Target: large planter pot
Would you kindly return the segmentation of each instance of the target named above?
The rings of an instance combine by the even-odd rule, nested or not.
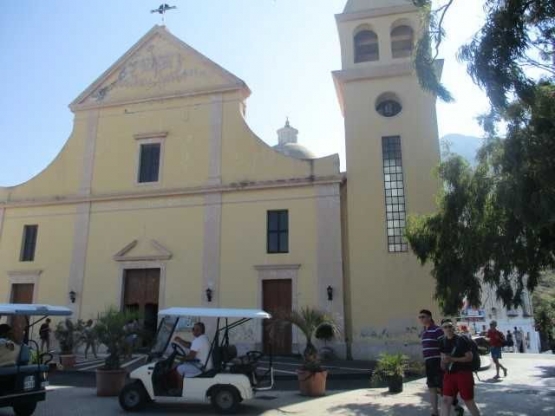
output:
[[[302,370],[297,370],[297,372],[299,383],[299,387],[301,395],[313,397],[321,396],[325,395],[326,389],[327,371],[314,372],[310,371]]]
[[[111,370],[106,370],[96,369],[96,376],[97,396],[118,396],[120,392],[125,385],[127,375],[127,371],[125,369]]]
[[[64,369],[73,368],[76,362],[76,356],[73,354],[61,354],[60,357],[60,362]]]
[[[396,376],[389,376],[387,379],[388,386],[390,394],[391,393],[399,393],[403,391],[403,376],[399,375],[394,375]]]

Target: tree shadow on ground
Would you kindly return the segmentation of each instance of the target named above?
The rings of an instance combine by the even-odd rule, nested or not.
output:
[[[476,400],[481,410],[483,415],[525,415],[534,416],[555,414],[555,393],[551,389],[541,388],[525,384],[516,384],[506,385],[497,384],[482,385],[478,386]]]
[[[418,403],[403,403],[400,395],[384,392],[379,395],[381,403],[372,402],[372,398],[376,398],[376,394],[366,394],[367,399],[362,402],[356,403],[350,403],[334,406],[327,409],[328,413],[357,416],[368,415],[403,416],[426,415],[430,413],[430,406],[428,402],[428,392],[424,389],[421,393],[411,394],[411,397],[418,396]],[[386,403],[382,402],[385,398],[388,402]],[[396,400],[400,403],[395,403]]]
[[[538,377],[543,378],[555,378],[555,366],[539,366],[535,367],[538,368],[542,372],[540,376]]]

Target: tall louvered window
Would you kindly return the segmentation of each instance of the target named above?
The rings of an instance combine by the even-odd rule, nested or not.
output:
[[[404,25],[397,27],[391,31],[391,42],[392,58],[398,58],[409,57],[412,55],[414,42],[414,36],[412,28],[408,26]]]
[[[25,262],[30,262],[34,261],[36,246],[37,237],[38,231],[38,225],[25,225],[23,231],[23,235],[21,248],[20,255],[20,261]]]
[[[267,211],[267,253],[289,253],[288,240],[288,211],[286,210]]]
[[[404,252],[408,251],[408,246],[404,234],[406,223],[406,205],[401,148],[401,140],[399,136],[382,137],[383,167],[384,177],[387,235],[388,252]]]
[[[375,61],[379,60],[379,48],[378,37],[374,31],[370,30],[360,30],[354,37],[354,59],[355,63],[365,62],[370,61]]]
[[[147,143],[140,145],[140,157],[138,177],[138,183],[158,182],[159,178],[161,145],[160,143]]]

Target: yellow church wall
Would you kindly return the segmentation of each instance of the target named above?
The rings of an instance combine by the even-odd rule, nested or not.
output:
[[[113,256],[134,240],[138,241],[137,246],[131,249],[127,254],[134,257],[161,254],[150,244],[153,239],[173,253],[170,260],[140,262],[139,266],[146,268],[156,268],[162,265],[165,269],[165,294],[160,300],[160,306],[171,306],[184,305],[199,306],[201,289],[204,211],[202,197],[188,197],[94,204],[91,212],[89,236],[81,315],[85,318],[94,316],[111,304],[120,307],[122,290],[121,269],[132,268],[138,264],[134,261],[124,262],[115,261]],[[161,285],[164,283],[161,275]]]
[[[74,120],[73,130],[70,136],[58,155],[45,169],[35,176],[22,184],[10,187],[0,187],[0,205],[7,200],[30,200],[53,196],[63,197],[77,193],[80,185],[84,154],[85,141],[87,125],[87,121],[85,116],[77,115]]]
[[[162,103],[137,104],[106,109],[100,113],[95,159],[93,182],[93,193],[110,193],[126,191],[144,192],[150,189],[193,187],[206,183],[208,175],[210,141],[209,136],[210,130],[206,128],[210,121],[210,104],[205,97],[192,97],[172,100]],[[160,178],[159,182],[138,184],[137,179],[139,160],[139,148],[141,141],[133,137],[138,134],[147,134],[167,131],[167,136],[161,139],[162,144]]]
[[[415,78],[399,77],[347,83],[344,90],[346,106],[346,147],[348,170],[347,190],[348,194],[349,247],[348,262],[352,327],[353,349],[362,348],[360,343],[381,344],[389,338],[403,343],[408,340],[415,342],[416,313],[422,308],[435,309],[436,302],[432,299],[433,283],[428,267],[421,267],[413,253],[388,253],[382,152],[382,137],[399,135],[401,139],[407,214],[434,212],[434,199],[439,183],[432,175],[432,170],[439,162],[439,148],[434,108],[434,98],[422,93]],[[379,116],[375,110],[376,99],[384,92],[393,92],[398,96],[403,107],[402,113],[390,118]]]
[[[270,147],[251,131],[241,114],[238,102],[230,101],[224,103],[223,118],[225,125],[222,138],[222,155],[226,155],[222,160],[222,179],[224,183],[235,183],[255,178],[259,181],[292,178],[305,178],[311,175],[331,175],[339,173],[339,162],[336,167],[332,159],[304,161],[285,156]]]
[[[224,195],[222,201],[222,218],[220,304],[226,307],[262,307],[258,272],[254,266],[299,265],[297,278],[297,288],[293,287],[293,300],[297,299],[299,305],[315,304],[317,231],[316,226],[316,218],[314,214],[316,201],[313,187],[289,188],[281,190],[238,192]],[[289,253],[267,254],[267,211],[287,209],[289,213]]]
[[[74,227],[75,206],[59,206],[57,207],[25,208],[10,208],[5,210],[0,241],[0,292],[1,302],[10,302],[11,283],[35,283],[35,303],[50,303],[63,305],[68,302],[68,296],[67,283],[69,275]],[[38,225],[37,240],[34,261],[19,262],[23,235],[24,225]]]

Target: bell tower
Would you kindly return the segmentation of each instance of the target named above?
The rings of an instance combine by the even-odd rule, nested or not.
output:
[[[413,69],[412,55],[421,27],[419,11],[410,0],[348,0],[343,13],[336,15],[341,47],[342,70],[332,72],[345,125],[346,163],[347,169],[345,231],[346,241],[345,276],[347,289],[346,314],[350,326],[347,330],[353,357],[358,358],[367,357],[399,344],[399,351],[406,351],[407,338],[413,337],[409,329],[415,327],[418,310],[423,308],[436,310],[433,294],[433,281],[428,268],[421,266],[410,250],[404,236],[407,215],[433,212],[439,183],[432,172],[439,162],[439,148],[435,104],[436,97],[422,90]]]

